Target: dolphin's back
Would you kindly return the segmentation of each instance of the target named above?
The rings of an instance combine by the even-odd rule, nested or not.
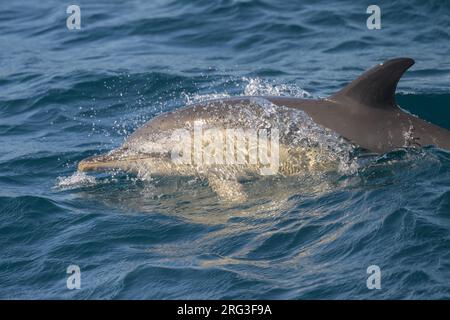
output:
[[[272,102],[278,105],[285,105],[303,110],[309,114],[315,122],[334,131],[363,148],[372,152],[383,153],[399,148],[408,147],[433,145],[450,150],[450,131],[432,124],[406,112],[399,108],[395,100],[395,93],[399,80],[406,70],[414,64],[414,60],[407,58],[400,58],[387,61],[372,68],[347,85],[341,90],[328,98],[309,103],[308,101],[282,98],[271,98]]]

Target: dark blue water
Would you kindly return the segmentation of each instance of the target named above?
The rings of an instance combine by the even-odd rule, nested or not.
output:
[[[450,129],[450,1],[380,1],[382,30],[368,30],[366,9],[373,1],[114,1],[81,1],[81,30],[66,30],[67,1],[2,1],[0,15],[0,298],[13,299],[172,298],[367,299],[450,298],[450,152],[433,148],[399,151],[384,155],[350,173],[316,176],[300,181],[280,180],[258,186],[253,198],[242,204],[223,204],[204,182],[160,180],[148,182],[126,176],[104,176],[90,179],[76,175],[76,163],[85,157],[117,147],[139,125],[164,111],[176,109],[194,101],[223,96],[266,94],[321,97],[331,94],[371,66],[391,57],[410,56],[417,62],[400,81],[397,100],[403,108]],[[77,264],[81,270],[81,290],[66,289],[66,268]],[[381,270],[381,290],[368,290],[366,268],[377,264]]]

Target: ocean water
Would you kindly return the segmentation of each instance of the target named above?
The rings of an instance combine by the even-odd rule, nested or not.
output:
[[[449,299],[450,293],[450,152],[431,147],[419,150],[400,150],[375,157],[349,170],[246,183],[252,195],[244,204],[219,201],[206,182],[188,178],[141,178],[123,174],[82,175],[75,170],[80,159],[118,147],[130,133],[154,116],[196,102],[218,97],[246,95],[279,95],[316,98],[330,95],[371,66],[390,58],[408,56],[417,61],[398,86],[397,101],[404,109],[450,130],[450,1],[376,1],[381,9],[381,30],[368,30],[366,8],[374,1],[212,1],[208,0],[186,1],[77,1],[81,9],[81,30],[66,29],[67,7],[73,2],[21,0],[1,3],[0,17],[0,298],[7,299]],[[377,264],[381,272],[381,289],[367,289],[367,267]],[[70,264],[81,268],[81,289],[69,290],[66,286]]]

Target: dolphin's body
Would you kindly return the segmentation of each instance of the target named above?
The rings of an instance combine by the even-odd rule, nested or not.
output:
[[[319,100],[279,97],[240,97],[217,100],[194,105],[161,115],[151,120],[127,139],[123,146],[105,155],[91,157],[80,162],[78,166],[80,171],[104,169],[120,169],[130,171],[148,171],[152,174],[169,175],[202,175],[208,178],[209,183],[218,194],[225,198],[240,198],[241,192],[235,177],[245,172],[258,173],[261,166],[258,161],[249,162],[249,148],[246,152],[247,162],[243,165],[227,165],[226,161],[214,164],[201,162],[181,163],[173,161],[173,148],[194,141],[193,136],[173,136],[174,132],[181,129],[193,129],[198,122],[209,128],[213,127],[222,131],[214,134],[223,138],[227,129],[267,129],[272,133],[274,128],[279,129],[279,159],[277,159],[278,173],[285,174],[294,174],[306,169],[329,167],[335,158],[336,153],[349,151],[343,145],[339,137],[353,145],[374,153],[382,153],[405,147],[418,147],[431,145],[450,150],[450,131],[422,120],[400,109],[395,103],[395,92],[398,81],[405,71],[415,62],[408,58],[399,58],[387,61],[372,68],[338,92],[328,98]],[[318,141],[304,143],[305,136],[319,136]],[[210,145],[211,141],[202,141],[202,145]],[[335,141],[332,146],[328,143],[332,137]],[[268,154],[273,154],[274,150],[269,148]]]

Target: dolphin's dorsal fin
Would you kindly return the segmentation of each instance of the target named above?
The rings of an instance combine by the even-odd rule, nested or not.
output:
[[[384,109],[396,108],[395,95],[396,88],[399,80],[406,70],[414,64],[414,60],[409,58],[397,58],[389,60],[370,69],[364,73],[341,90],[330,97],[331,100],[340,101],[345,101],[352,100],[360,105]]]

